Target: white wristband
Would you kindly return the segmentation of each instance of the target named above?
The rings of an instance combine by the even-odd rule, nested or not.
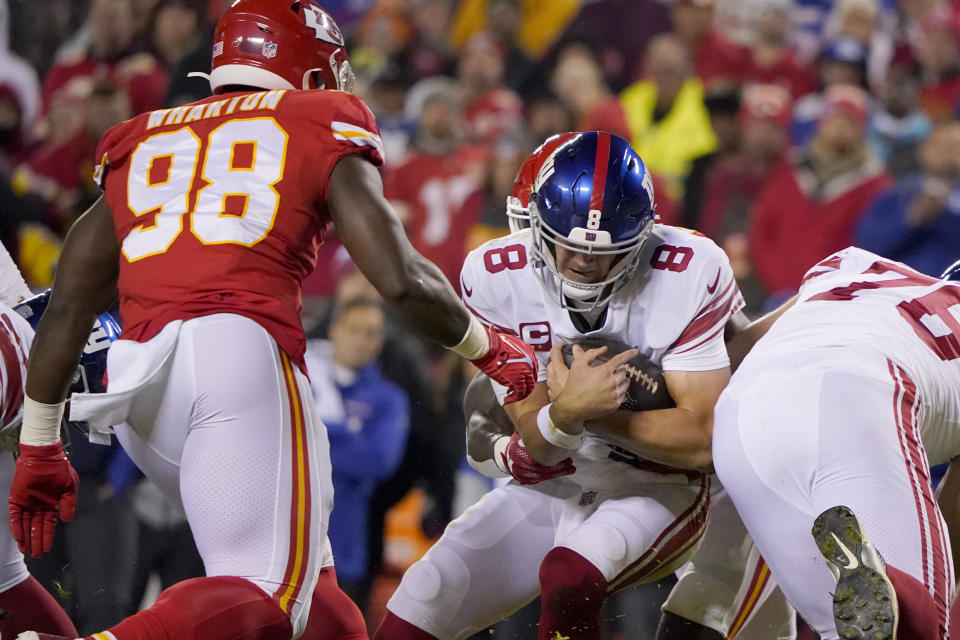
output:
[[[20,443],[32,446],[44,446],[54,444],[60,441],[60,435],[61,421],[64,413],[65,401],[57,404],[46,404],[32,400],[29,396],[25,396],[23,404],[23,417],[20,435]]]
[[[474,316],[470,314],[470,319],[467,330],[462,339],[458,344],[447,348],[468,360],[474,360],[485,355],[489,349],[489,339],[486,327]]]
[[[505,453],[508,445],[511,439],[509,436],[501,436],[494,442],[493,460],[499,470],[507,476],[511,475],[509,468],[506,468],[503,459]]]
[[[570,434],[561,430],[554,425],[550,416],[550,409],[553,403],[550,403],[541,408],[537,416],[537,423],[539,431],[546,441],[557,447],[570,450],[578,450],[586,438],[585,430],[578,434]]]

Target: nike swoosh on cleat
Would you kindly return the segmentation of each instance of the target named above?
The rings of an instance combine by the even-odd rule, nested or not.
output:
[[[717,276],[713,284],[706,287],[708,294],[713,294],[716,290],[719,283],[721,273],[721,269],[718,268]]]
[[[859,565],[859,561],[854,553],[838,538],[836,534],[831,532],[831,535],[836,542],[839,548],[847,558],[849,561],[843,568],[850,570],[856,569]]]

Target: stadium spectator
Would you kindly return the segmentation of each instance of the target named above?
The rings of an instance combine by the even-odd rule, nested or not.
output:
[[[854,243],[854,231],[865,210],[876,196],[890,184],[890,178],[879,159],[871,153],[865,139],[867,116],[867,97],[863,89],[850,85],[839,85],[828,90],[826,108],[818,123],[817,131],[811,141],[778,166],[761,193],[751,214],[749,240],[755,272],[769,295],[778,298],[796,291],[806,270],[823,257]]]
[[[164,100],[164,106],[176,106],[206,97],[208,87],[202,78],[188,78],[190,72],[209,73],[212,48],[212,36],[205,20],[206,0],[162,0],[156,8],[152,29],[152,43],[165,67],[170,70],[170,80]]]
[[[583,0],[552,0],[532,2],[517,0],[464,0],[460,2],[450,31],[450,39],[455,47],[460,48],[476,34],[490,29],[502,37],[511,32],[516,35],[511,39],[529,59],[539,60],[562,34],[581,4]],[[495,23],[505,20],[518,22],[507,31]]]
[[[714,16],[715,0],[676,0],[670,5],[674,32],[687,48],[696,74],[708,90],[714,86],[739,83],[744,65],[748,62],[749,54],[743,46],[733,43],[715,27]]]
[[[505,67],[504,84],[513,91],[524,94],[528,94],[542,86],[543,76],[541,69],[532,56],[521,46],[519,39],[524,17],[521,0],[487,0],[487,30],[503,45],[505,53]]]
[[[789,46],[792,8],[792,0],[747,0],[744,4],[749,5],[749,25],[752,37],[750,44],[750,61],[744,80],[755,83],[779,84],[788,90],[795,101],[814,88],[813,77]]]
[[[328,534],[337,564],[337,575],[340,586],[361,608],[365,608],[370,581],[366,556],[367,514],[368,504],[378,481],[390,475],[400,461],[408,431],[409,411],[407,396],[400,387],[384,378],[376,361],[384,341],[385,317],[379,302],[370,299],[358,298],[341,303],[333,312],[328,341],[312,341],[308,343],[306,360],[318,413],[326,426],[330,447],[336,516],[331,518]]]
[[[551,79],[552,89],[574,116],[574,130],[602,130],[624,137],[630,137],[623,108],[617,97],[612,94],[607,86],[595,54],[585,42],[571,42],[560,49]]]
[[[470,144],[464,138],[463,112],[456,84],[450,79],[439,77],[422,81],[412,89],[408,98],[407,114],[418,117],[418,124],[410,152],[404,162],[389,169],[385,181],[385,193],[405,222],[408,235],[415,248],[437,264],[455,287],[459,284],[459,273],[465,254],[467,234],[481,214],[487,177],[488,152],[482,147]]]
[[[952,12],[942,9],[925,17],[921,23],[922,36],[915,48],[922,67],[923,84],[920,95],[920,104],[933,121],[950,120],[960,99],[960,49],[957,44],[960,37],[960,18]]]
[[[0,0],[0,176],[8,178],[14,165],[25,157],[29,129],[39,113],[40,101],[40,86],[36,71],[28,62],[11,51],[9,45],[9,10],[7,0]]]
[[[92,180],[94,153],[97,142],[110,126],[129,118],[132,114],[127,95],[121,88],[108,82],[91,83],[75,80],[71,85],[69,100],[62,92],[49,116],[57,115],[58,126],[51,128],[51,135],[29,153],[26,160],[15,168],[13,179],[14,188],[20,193],[27,193],[41,197],[48,205],[47,226],[63,236],[76,219],[99,195],[99,190]]]
[[[867,49],[857,40],[850,38],[841,38],[828,44],[815,61],[818,90],[808,93],[797,101],[794,108],[791,138],[794,145],[804,145],[815,132],[816,126],[825,105],[825,92],[829,87],[841,84],[851,84],[867,89]]]
[[[582,2],[580,9],[571,22],[564,39],[576,39],[593,43],[598,52],[598,57],[606,79],[614,93],[621,91],[636,79],[654,36],[670,31],[671,21],[669,10],[665,4],[656,0],[597,0],[593,2]]]
[[[787,128],[790,115],[790,95],[779,85],[753,85],[745,89],[738,114],[740,143],[733,151],[721,157],[709,173],[705,187],[698,229],[713,239],[727,254],[749,310],[759,310],[763,302],[763,289],[754,276],[747,235],[752,207],[786,152],[788,144]]]
[[[49,110],[53,102],[62,96],[71,94],[70,85],[76,81],[108,80],[118,85],[127,93],[133,115],[162,106],[168,83],[168,73],[153,55],[143,50],[137,39],[138,20],[137,3],[126,0],[92,0],[88,14],[89,42],[57,60],[44,79],[42,92],[44,111]]]
[[[553,135],[575,129],[574,115],[562,100],[553,93],[543,93],[531,97],[526,101],[525,118],[525,126],[530,148],[534,148]]]
[[[401,163],[407,152],[411,136],[414,132],[416,121],[405,113],[405,102],[408,79],[405,69],[398,64],[390,62],[383,67],[370,79],[369,87],[365,94],[365,102],[374,114],[378,123],[386,157],[390,158],[390,163],[394,165]]]
[[[463,99],[464,117],[470,141],[490,146],[505,134],[516,130],[522,125],[523,105],[519,96],[503,84],[506,67],[506,52],[501,42],[489,33],[480,33],[469,40],[460,54],[457,67],[457,75]]]
[[[449,34],[452,10],[451,4],[445,0],[418,0],[411,3],[410,20],[413,31],[413,35],[409,41],[403,55],[405,66],[414,81],[437,75],[449,75],[453,73],[455,65],[455,54],[450,45]]]
[[[621,98],[630,134],[628,138],[649,169],[667,182],[669,196],[674,200],[682,195],[682,181],[690,171],[693,160],[714,150],[717,143],[704,102],[702,82],[693,75],[686,49],[678,39],[671,35],[660,35],[651,40],[644,65],[645,78],[627,88]]]
[[[712,129],[717,137],[717,145],[714,151],[698,157],[692,162],[690,171],[685,179],[678,224],[692,228],[700,228],[702,210],[708,178],[714,166],[728,156],[736,153],[740,145],[741,132],[738,117],[741,101],[741,91],[736,85],[719,85],[710,90],[704,98]]]
[[[868,211],[857,228],[856,239],[857,246],[905,263],[923,273],[938,276],[957,259],[957,248],[960,244],[960,122],[953,121],[936,126],[920,148],[921,171],[900,180],[878,198]]]
[[[893,58],[884,78],[877,86],[878,98],[870,121],[868,139],[874,151],[886,164],[887,170],[895,177],[902,177],[918,169],[917,150],[921,141],[926,138],[931,129],[930,117],[918,105],[918,94],[920,83],[920,67],[907,46],[902,46]]]
[[[826,36],[831,41],[846,38],[853,39],[862,45],[866,52],[866,64],[867,76],[871,84],[882,81],[889,62],[894,52],[894,44],[891,32],[882,28],[884,22],[889,22],[883,12],[879,0],[839,0],[833,6],[827,19]]]

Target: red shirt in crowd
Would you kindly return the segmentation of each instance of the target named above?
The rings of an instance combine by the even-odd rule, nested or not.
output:
[[[467,105],[464,114],[466,123],[473,141],[480,144],[492,145],[505,133],[521,125],[523,116],[523,102],[515,92],[507,88],[497,87],[491,89]]]
[[[461,268],[465,257],[467,236],[470,229],[479,219],[482,212],[488,159],[488,153],[483,147],[464,145],[447,155],[431,155],[415,151],[411,152],[403,163],[388,172],[385,188],[386,198],[406,204],[410,212],[410,219],[406,221],[407,234],[415,248],[439,267],[450,282],[457,288]]]
[[[114,83],[123,88],[129,97],[132,113],[137,114],[162,107],[168,84],[168,74],[156,58],[147,53],[138,53],[112,62],[98,61],[89,55],[58,61],[50,70],[44,79],[42,90],[43,110],[46,112],[57,93],[67,88],[71,81],[79,79],[103,79]]]
[[[891,179],[878,161],[870,161],[857,173],[848,173],[827,183],[817,195],[808,191],[812,177],[804,174],[804,170],[789,162],[781,163],[762,192],[752,212],[749,240],[756,274],[769,294],[797,290],[807,269],[825,257],[854,243],[853,232],[857,223],[875,197],[890,185]]]
[[[773,84],[781,86],[789,91],[794,101],[814,90],[815,86],[814,78],[810,69],[800,61],[794,53],[785,49],[778,59],[772,64],[767,66],[760,66],[752,56],[746,60],[748,66],[740,76],[744,83],[765,84]]]

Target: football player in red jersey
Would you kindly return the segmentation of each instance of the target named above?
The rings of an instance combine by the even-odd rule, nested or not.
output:
[[[110,350],[108,393],[72,399],[71,418],[86,420],[94,431],[115,424],[117,437],[140,468],[173,499],[181,501],[205,564],[206,577],[185,581],[163,592],[155,605],[92,637],[98,640],[287,640],[303,633],[321,564],[327,517],[332,505],[328,445],[323,425],[315,417],[302,361],[305,342],[299,319],[301,279],[311,270],[327,224],[332,223],[360,269],[410,325],[466,358],[510,389],[510,401],[524,398],[535,385],[537,364],[531,349],[516,338],[487,330],[468,313],[438,269],[412,249],[384,196],[377,167],[383,160],[376,124],[363,102],[348,92],[352,76],[339,28],[315,1],[239,0],[227,10],[215,30],[210,98],[173,109],[144,113],[111,129],[99,143],[97,180],[105,194],[73,227],[65,243],[51,302],[38,328],[27,380],[21,451],[10,499],[11,525],[21,548],[37,556],[50,548],[58,512],[77,482],[57,436],[69,379],[93,318],[118,296],[126,333]]]

